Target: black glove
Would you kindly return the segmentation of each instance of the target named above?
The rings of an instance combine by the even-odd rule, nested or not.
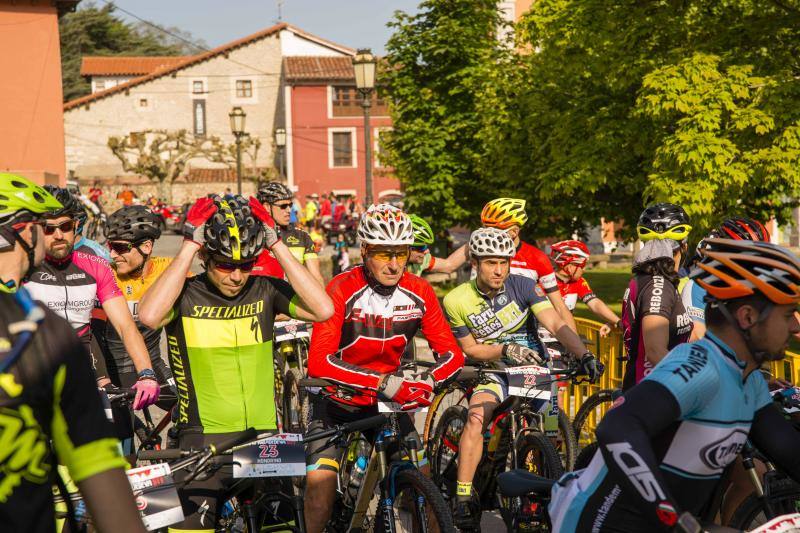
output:
[[[592,384],[599,378],[602,373],[602,365],[600,365],[595,356],[591,352],[587,352],[580,358],[580,366],[582,371],[589,379]]]

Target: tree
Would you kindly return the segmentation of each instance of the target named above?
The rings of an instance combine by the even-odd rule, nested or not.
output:
[[[386,68],[381,71],[379,80],[389,95],[394,128],[386,143],[390,162],[406,189],[409,209],[427,217],[438,230],[459,223],[474,223],[480,204],[492,194],[486,188],[485,163],[486,141],[482,136],[488,102],[498,102],[495,93],[503,89],[502,73],[513,56],[498,38],[498,29],[503,26],[493,0],[427,0],[422,2],[416,15],[397,12],[391,26],[395,31],[387,45]]]
[[[80,7],[77,11],[65,15],[59,20],[62,66],[62,80],[64,99],[66,101],[91,93],[90,83],[80,76],[81,56],[88,55],[111,56],[124,55],[153,56],[169,56],[195,54],[202,50],[143,23],[132,25],[116,16],[114,4],[107,4],[100,8],[90,3]],[[180,36],[191,42],[191,35],[170,27],[169,32]],[[201,41],[199,47],[206,47]]]
[[[273,179],[277,174],[277,170],[271,168],[265,169],[259,169],[257,162],[260,149],[262,144],[259,138],[248,134],[242,139],[241,144],[242,157],[243,161],[242,166],[243,180],[261,181]],[[235,143],[225,144],[218,138],[211,138],[211,151],[212,157],[210,161],[224,164],[231,169],[236,169],[236,161],[237,149]]]
[[[214,138],[197,137],[185,130],[174,131],[158,130],[148,130],[121,137],[109,137],[108,145],[114,155],[120,160],[124,171],[141,175],[159,184],[159,197],[171,202],[171,187],[173,182],[182,175],[187,164],[191,159],[200,158],[211,160],[220,158],[219,148],[221,144]]]

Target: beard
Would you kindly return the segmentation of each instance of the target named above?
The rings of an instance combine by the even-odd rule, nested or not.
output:
[[[47,251],[47,256],[57,259],[63,259],[67,257],[72,253],[73,249],[73,244],[63,240],[61,241],[56,241],[51,245]],[[62,245],[62,244],[66,246],[59,246],[57,249],[55,245]]]

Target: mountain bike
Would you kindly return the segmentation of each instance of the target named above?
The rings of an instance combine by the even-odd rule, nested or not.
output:
[[[280,417],[284,431],[295,433],[303,433],[306,429],[308,413],[308,403],[305,390],[297,384],[305,376],[312,324],[298,320],[280,321],[275,324],[275,338],[274,345],[278,348],[273,352],[278,354],[276,358],[276,381],[280,377],[280,387],[276,387],[276,396],[280,395],[279,408]]]
[[[110,406],[125,408],[129,410],[132,427],[132,433],[138,443],[134,446],[133,451],[160,449],[162,442],[161,433],[166,430],[172,421],[173,413],[177,403],[177,397],[169,385],[160,386],[159,405],[164,405],[166,412],[157,425],[154,421],[148,407],[141,410],[144,420],[135,415],[132,407],[132,403],[137,391],[131,388],[115,388],[108,391],[102,389],[100,397],[107,398],[109,405],[108,416],[111,416]]]
[[[568,379],[582,383],[580,367],[574,364],[563,370],[556,370],[535,366],[512,367],[500,370],[484,367],[465,367],[458,379],[474,384],[488,381],[489,375],[503,375],[508,381],[508,397],[493,409],[484,436],[483,454],[473,480],[473,486],[480,499],[481,510],[503,509],[507,502],[497,497],[496,486],[498,474],[509,469],[520,468],[546,478],[556,479],[565,471],[557,451],[545,431],[546,417],[551,415],[551,385],[560,380]],[[455,405],[448,408],[441,417],[433,436],[430,456],[434,481],[448,499],[454,497],[457,478],[457,461],[461,436],[467,421],[467,409],[460,405]]]
[[[385,423],[378,427],[369,440],[364,434],[349,434],[335,430],[326,443],[331,446],[344,442],[349,453],[341,463],[334,509],[326,530],[334,532],[400,532],[453,531],[452,517],[443,498],[432,481],[419,471],[417,447],[415,439],[400,440],[398,412],[384,413]],[[343,385],[323,379],[304,379],[299,382],[301,387],[316,388],[335,386],[341,389]],[[320,394],[329,396],[333,394],[320,389]],[[400,453],[392,454],[393,449]]]

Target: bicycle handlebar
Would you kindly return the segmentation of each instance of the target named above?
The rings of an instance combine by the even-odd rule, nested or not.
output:
[[[110,403],[115,404],[125,401],[134,400],[137,390],[133,388],[114,388],[116,389],[106,390],[107,395]],[[177,401],[177,397],[172,392],[170,385],[164,384],[159,387],[159,400],[170,400]]]

